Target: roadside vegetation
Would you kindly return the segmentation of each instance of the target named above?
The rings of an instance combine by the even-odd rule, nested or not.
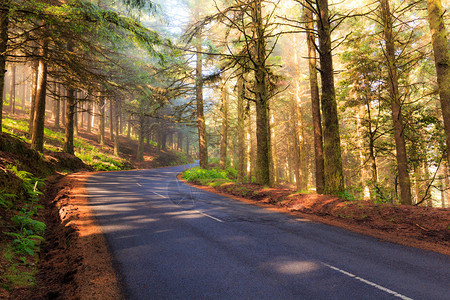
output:
[[[170,150],[158,152],[154,142],[146,144],[145,153],[149,161],[137,166],[133,159],[137,144],[136,140],[123,138],[128,142],[123,146],[123,151],[132,154],[119,153],[120,157],[113,154],[113,147],[107,143],[100,148],[92,137],[81,132],[74,140],[75,156],[61,152],[65,135],[61,130],[48,126],[45,130],[45,145],[44,152],[40,153],[30,148],[30,141],[28,131],[28,120],[15,116],[8,115],[3,118],[3,131],[0,141],[0,298],[4,298],[1,290],[9,291],[32,287],[35,285],[40,253],[40,247],[45,238],[46,228],[46,205],[42,202],[49,184],[60,179],[64,175],[81,170],[98,171],[105,171],[126,170],[138,167],[159,167],[193,162],[191,158],[180,152]]]

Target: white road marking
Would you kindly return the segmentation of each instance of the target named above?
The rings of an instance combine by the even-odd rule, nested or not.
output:
[[[370,281],[362,278],[353,274],[333,266],[322,262],[320,263],[325,266],[341,273],[369,285],[374,287],[380,290],[395,296],[401,299],[406,300],[413,300],[413,299],[401,294]]]
[[[168,198],[168,197],[162,195],[156,192],[151,192],[153,193],[163,198],[169,199]]]
[[[193,210],[201,214],[202,215],[203,215],[216,221],[223,223],[224,221],[212,216],[202,212],[198,210]]]
[[[141,187],[143,186],[139,183],[135,183],[139,186]]]

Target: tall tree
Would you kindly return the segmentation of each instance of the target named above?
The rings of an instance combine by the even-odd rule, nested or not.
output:
[[[64,142],[63,151],[70,154],[74,154],[74,126],[75,118],[74,120],[75,112],[75,106],[76,108],[75,101],[76,103],[75,96],[75,89],[69,86],[66,89],[66,99],[65,104],[66,102],[65,117],[65,138]]]
[[[401,99],[399,91],[398,72],[396,62],[396,52],[395,39],[393,31],[393,17],[390,9],[388,0],[380,0],[380,12],[383,24],[383,31],[385,43],[385,54],[387,62],[389,84],[389,94],[391,106],[394,131],[394,136],[396,148],[396,155],[398,175],[398,180],[400,188],[400,202],[405,205],[412,205],[411,186],[408,168],[407,153],[404,132],[404,126],[403,121]]]
[[[196,97],[196,107],[197,123],[199,142],[199,163],[201,168],[208,168],[208,151],[207,146],[206,125],[204,112],[203,97],[203,67],[201,33],[200,29],[197,35],[196,56],[195,85]]]
[[[37,83],[36,97],[35,102],[36,100],[34,115],[33,131],[32,135],[31,148],[37,151],[43,152],[44,140],[45,114],[46,91],[47,85],[47,65],[48,43],[48,39],[45,37],[40,46],[40,54],[38,62]]]
[[[322,96],[321,100],[323,119],[323,138],[324,160],[324,193],[329,194],[340,194],[344,189],[344,185],[339,128],[336,98],[335,92],[332,53],[331,26],[329,13],[328,0],[317,0],[318,22],[320,67],[320,71],[322,82]]]
[[[227,89],[227,84],[224,79],[222,87],[222,98],[221,96],[222,101],[221,108],[222,120],[221,129],[220,152],[220,168],[225,170],[227,163],[227,153],[228,135],[229,119],[228,121],[229,99],[229,95]]]
[[[245,94],[245,86],[244,75],[242,71],[238,73],[237,84],[237,111],[238,117],[237,123],[238,145],[237,144],[238,152],[238,167],[237,182],[239,183],[244,182],[244,178],[246,173],[246,167],[245,163],[246,159],[245,136],[245,112],[244,108]]]
[[[314,21],[313,9],[305,5],[304,10],[308,55],[309,75],[311,102],[311,111],[313,119],[314,141],[315,165],[316,192],[320,194],[324,193],[324,165],[323,150],[322,129],[320,107],[320,102],[318,82],[317,71],[317,61],[315,44]]]
[[[0,12],[0,98],[1,96],[0,103],[0,134],[2,130],[2,121],[3,117],[2,112],[5,99],[3,97],[4,93],[4,89],[6,68],[6,62],[7,54],[6,54],[8,43],[8,36],[9,14],[9,1],[3,1],[2,6]]]
[[[256,136],[257,140],[256,175],[256,179],[259,184],[270,185],[269,140],[270,135],[268,113],[269,107],[269,100],[267,86],[268,81],[267,74],[268,70],[266,64],[267,59],[266,38],[265,27],[263,23],[262,4],[262,0],[256,0],[251,2],[251,13],[253,37],[251,41],[253,54],[252,65],[255,75],[254,91],[256,112]]]
[[[447,31],[445,21],[445,15],[449,12],[444,11],[441,0],[427,0],[428,19],[432,37],[432,42],[439,90],[439,94],[446,136],[447,152],[447,160],[450,165],[450,57]]]

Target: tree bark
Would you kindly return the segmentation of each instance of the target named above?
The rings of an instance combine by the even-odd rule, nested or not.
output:
[[[386,47],[385,53],[387,61],[389,76],[389,93],[390,97],[394,132],[394,136],[396,147],[396,154],[398,175],[399,179],[400,195],[400,203],[406,205],[411,205],[412,203],[410,178],[408,170],[407,156],[404,132],[403,119],[401,109],[401,103],[398,84],[398,78],[395,54],[395,44],[392,27],[393,25],[393,21],[389,6],[388,0],[380,0],[381,15],[384,27],[384,36]]]
[[[104,145],[105,143],[105,100],[100,91],[99,93],[99,121],[99,141],[100,145]]]
[[[323,133],[324,165],[324,193],[336,195],[344,191],[344,182],[342,164],[339,127],[337,109],[337,105],[335,96],[334,77],[331,43],[331,28],[328,9],[328,0],[318,0],[319,22],[318,21],[319,37],[320,61],[322,84],[322,111],[324,124]]]
[[[114,113],[114,133],[115,131],[114,140],[114,154],[115,156],[119,156],[120,150],[120,143],[119,139],[120,133],[120,126],[119,122],[120,116],[120,107],[121,103],[119,98],[117,97],[115,97],[115,103],[114,108],[115,106]]]
[[[138,147],[136,156],[136,160],[139,161],[144,161],[144,147],[145,127],[145,117],[142,115],[140,115],[139,118],[139,128]]]
[[[55,100],[54,104],[55,104],[54,110],[55,120],[55,128],[59,129],[60,127],[60,123],[61,105],[61,98],[60,94],[61,90],[60,85],[59,83],[55,83],[55,91],[56,97],[55,95]]]
[[[220,160],[219,165],[221,169],[225,169],[227,164],[227,160],[228,128],[228,121],[229,97],[226,84],[225,82],[222,87],[222,103],[221,107],[222,119],[221,130],[220,153]]]
[[[244,106],[245,92],[245,88],[244,73],[239,73],[237,81],[237,93],[238,93],[237,97],[238,105],[237,103],[238,118],[237,122],[238,140],[238,169],[237,182],[240,183],[244,182],[246,171],[246,158],[245,135],[245,113]]]
[[[202,56],[201,33],[199,33],[197,37],[196,56],[196,87],[195,85],[196,93],[197,117],[198,136],[199,142],[199,160],[200,168],[208,169],[208,154],[207,145],[206,126],[204,113],[203,100],[203,93],[202,62]]]
[[[48,42],[45,38],[40,50],[41,51],[39,60],[38,61],[37,86],[36,95],[36,101],[34,115],[33,131],[32,135],[31,148],[39,152],[43,152],[44,140],[45,114],[46,86],[47,88],[47,64],[46,60],[48,52]]]
[[[439,94],[443,118],[446,137],[447,153],[447,161],[450,165],[450,58],[448,38],[445,22],[445,14],[447,13],[448,18],[448,12],[445,12],[442,5],[441,0],[427,0],[428,19],[432,37],[432,42],[439,90]]]
[[[66,104],[65,113],[65,138],[64,142],[63,151],[70,154],[74,154],[74,127],[75,118],[74,120],[75,112],[75,89],[71,87],[66,87],[66,97],[65,106]]]
[[[2,112],[5,99],[4,94],[4,90],[6,70],[6,57],[7,57],[6,53],[8,42],[8,30],[9,20],[8,16],[9,12],[8,9],[0,12],[0,95],[1,99],[0,104],[0,134],[2,131],[2,122],[3,116]],[[8,3],[4,3],[5,7]]]
[[[31,66],[32,71],[32,75],[31,80],[32,80],[30,100],[30,104],[29,125],[29,134],[32,135],[34,122],[35,113],[34,115],[36,102],[37,80],[37,72],[38,74],[37,66],[36,62],[32,62],[32,68]]]
[[[262,12],[262,0],[255,0],[252,4],[252,16],[254,35],[253,43],[254,49],[254,54],[253,65],[255,76],[255,84],[254,88],[256,112],[256,137],[257,141],[256,170],[256,182],[263,185],[270,185],[269,137],[270,131],[269,132],[268,112],[269,108],[267,88],[267,70],[265,62],[266,62],[266,47],[265,36]]]
[[[10,83],[10,110],[12,114],[15,114],[15,107],[16,89],[16,66],[13,64],[11,64]]]
[[[93,118],[92,119],[93,110],[92,112],[93,107],[92,102],[92,96],[89,96],[87,110],[87,125],[86,129],[87,133],[91,133],[92,131],[92,124]]]
[[[110,137],[111,141],[114,141],[114,107],[113,109],[114,103],[113,105],[114,101],[111,97],[110,102],[109,119]]]

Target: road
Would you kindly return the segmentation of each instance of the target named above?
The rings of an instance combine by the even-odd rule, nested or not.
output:
[[[89,202],[93,208],[111,249],[128,299],[399,299],[450,299],[450,258],[444,255],[385,242],[341,229],[271,211],[197,189],[179,182],[175,176],[186,167],[171,167],[162,169],[101,173],[91,176],[87,183]]]

